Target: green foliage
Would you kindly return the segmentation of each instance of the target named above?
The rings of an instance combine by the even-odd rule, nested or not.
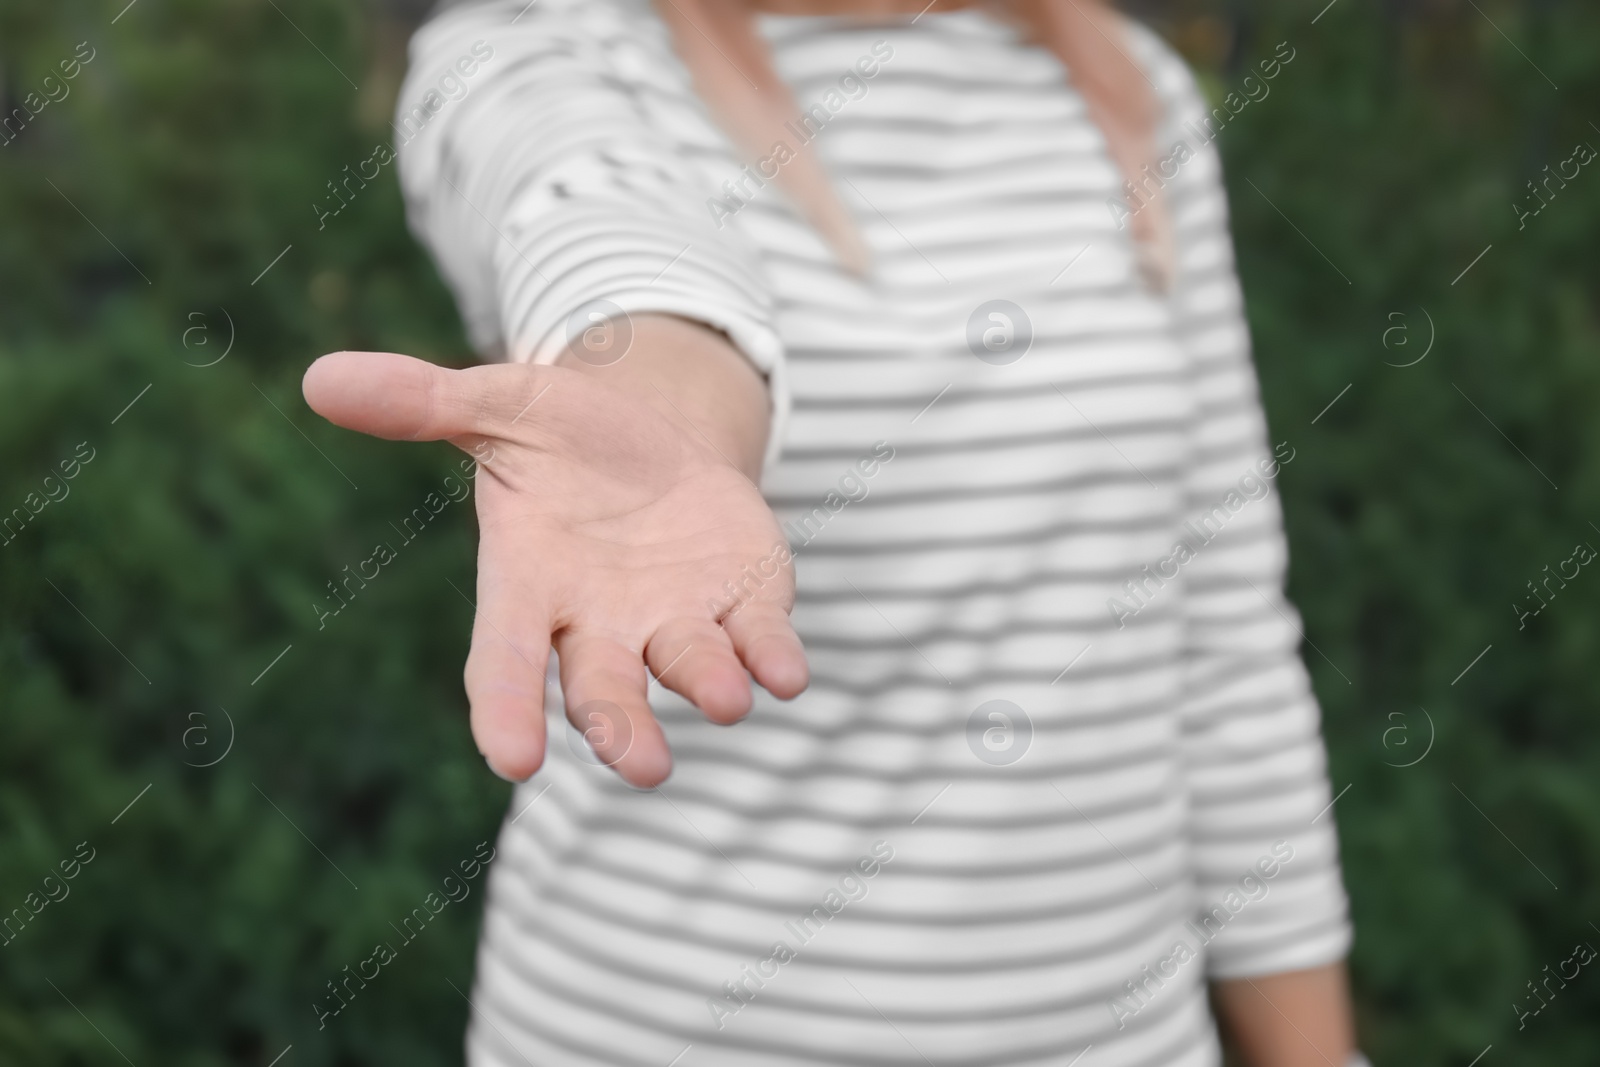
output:
[[[1493,1042],[1492,1057],[1551,1066],[1587,1062],[1600,1035],[1600,982],[1585,973],[1521,1030],[1512,1003],[1538,1008],[1526,991],[1584,940],[1600,946],[1600,743],[1591,710],[1600,700],[1600,674],[1594,670],[1600,577],[1584,567],[1524,629],[1517,609],[1539,608],[1526,583],[1544,581],[1581,541],[1600,548],[1600,475],[1589,414],[1600,402],[1595,257],[1585,254],[1600,221],[1600,170],[1590,165],[1520,230],[1512,202],[1529,203],[1524,183],[1569,157],[1576,142],[1600,143],[1584,105],[1600,87],[1600,63],[1577,43],[1600,28],[1595,12],[1572,4],[1457,6],[1428,18],[1340,2],[1317,22],[1274,15],[1234,45],[1244,64],[1289,39],[1298,57],[1222,136],[1241,265],[1272,434],[1299,449],[1282,483],[1292,552],[1291,593],[1301,610],[1331,753],[1339,823],[1357,930],[1354,968],[1363,1036],[1377,1064],[1466,1064]]]
[[[0,910],[10,912],[85,840],[96,857],[0,954],[0,1063],[71,1064],[131,1063],[265,1065],[292,1043],[291,1065],[453,1062],[461,1040],[479,897],[448,907],[348,1010],[319,1033],[310,1002],[494,833],[508,790],[484,773],[466,730],[459,677],[472,610],[474,532],[466,507],[450,506],[321,629],[313,605],[457,467],[446,445],[395,447],[331,429],[305,410],[296,382],[312,355],[342,348],[395,349],[453,362],[466,352],[450,300],[406,231],[392,167],[320,231],[313,207],[329,182],[384,140],[404,32],[328,0],[142,0],[115,21],[122,2],[5,3],[0,3],[0,78],[13,105],[84,40],[96,51],[64,100],[51,104],[0,151],[0,451],[0,514],[9,514],[86,441],[94,457],[0,553]],[[1513,607],[1582,540],[1600,546],[1600,482],[1587,415],[1600,401],[1592,237],[1600,220],[1600,174],[1589,166],[1521,231],[1510,204],[1579,140],[1600,141],[1581,105],[1600,91],[1600,13],[1572,1],[1382,9],[1350,2],[1290,15],[1262,4],[1224,17],[1189,4],[1160,14],[1219,98],[1283,39],[1297,58],[1222,135],[1245,283],[1273,434],[1298,450],[1282,482],[1310,663],[1325,710],[1358,941],[1353,964],[1365,1041],[1377,1063],[1461,1067],[1492,1042],[1491,1062],[1568,1067],[1600,1041],[1600,979],[1586,972],[1519,1033],[1511,1004],[1579,939],[1600,944],[1600,751],[1595,724],[1598,579],[1586,568],[1523,630]]]
[[[405,228],[397,183],[386,173],[320,232],[312,206],[330,180],[390,136],[384,117],[401,58],[341,5],[277,3],[360,86],[358,93],[269,2],[142,3],[111,25],[119,6],[5,13],[0,23],[8,82],[33,86],[84,39],[96,50],[63,101],[49,105],[0,154],[0,268],[4,291],[0,497],[9,513],[86,440],[95,457],[0,553],[0,853],[0,908],[17,907],[84,840],[97,856],[0,954],[0,1063],[120,1063],[106,1039],[136,1064],[266,1064],[293,1042],[292,1064],[439,1062],[458,1058],[468,989],[480,897],[447,907],[349,1009],[318,1034],[312,999],[361,959],[496,830],[508,789],[484,772],[465,727],[459,677],[470,625],[475,533],[467,506],[450,505],[408,545],[393,529],[456,469],[460,454],[445,445],[388,446],[327,427],[299,399],[298,377],[314,354],[345,348],[396,349],[449,360],[466,353],[450,301]],[[314,605],[382,540],[398,546],[398,558],[320,629]]]

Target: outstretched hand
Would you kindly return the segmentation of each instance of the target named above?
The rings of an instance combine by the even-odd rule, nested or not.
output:
[[[793,571],[782,532],[755,485],[710,443],[635,395],[561,366],[493,365],[451,370],[399,354],[344,352],[319,358],[304,375],[303,392],[312,409],[340,426],[392,440],[448,440],[479,459],[476,502],[480,528],[476,613],[465,676],[474,739],[490,766],[505,779],[524,780],[540,768],[545,752],[544,678],[552,645],[557,652],[567,715],[604,761],[636,788],[657,785],[671,772],[671,752],[646,700],[647,670],[717,723],[735,723],[752,707],[751,678],[781,699],[796,696],[809,680],[805,654],[787,616],[794,597]]]

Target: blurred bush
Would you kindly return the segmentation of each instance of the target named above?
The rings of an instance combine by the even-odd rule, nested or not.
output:
[[[0,548],[0,911],[48,902],[0,951],[0,1063],[116,1063],[200,1065],[306,1065],[455,1062],[461,1047],[479,896],[448,908],[320,1033],[312,1003],[496,830],[508,790],[484,772],[465,728],[459,677],[472,610],[474,532],[466,509],[449,509],[322,629],[314,605],[456,466],[446,445],[389,446],[326,427],[299,400],[298,376],[314,354],[345,348],[392,349],[459,363],[466,350],[450,301],[406,231],[392,167],[319,231],[313,202],[384,139],[407,31],[394,13],[315,0],[184,0],[36,5],[0,2],[0,83],[7,115],[86,43],[94,58],[0,150],[0,515],[64,490]],[[1512,204],[1581,140],[1600,146],[1584,104],[1600,91],[1600,12],[1575,2],[1473,4],[1442,0],[1378,5],[1157,5],[1152,17],[1194,61],[1217,101],[1283,40],[1297,58],[1220,136],[1273,435],[1298,449],[1283,483],[1309,660],[1324,705],[1358,937],[1354,966],[1364,1038],[1377,1064],[1464,1065],[1492,1042],[1494,1060],[1561,1067],[1588,1061],[1600,1036],[1600,979],[1584,974],[1519,1031],[1514,1004],[1581,939],[1600,944],[1596,619],[1600,582],[1585,570],[1520,629],[1529,591],[1584,541],[1600,546],[1600,486],[1589,414],[1598,406],[1595,239],[1600,179],[1587,168],[1520,230]],[[95,857],[69,881],[44,882],[83,842]],[[66,483],[58,475],[83,442],[94,456]]]

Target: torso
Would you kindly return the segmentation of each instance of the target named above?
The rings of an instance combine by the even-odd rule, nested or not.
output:
[[[480,963],[479,999],[519,1020],[513,1036],[535,1063],[622,1063],[703,1065],[1067,1063],[1092,1043],[1094,1064],[1212,1065],[1217,1056],[1199,965],[1186,966],[1136,1026],[1120,1032],[1106,1004],[1174,942],[1192,898],[1176,710],[1181,678],[1181,576],[1122,629],[1106,608],[1132,574],[1167,553],[1178,535],[1194,413],[1188,361],[1165,299],[1144,288],[1130,242],[1106,208],[1122,181],[1055,58],[976,10],[887,27],[820,18],[762,17],[777,69],[804,110],[837,89],[842,102],[808,150],[820,153],[875,256],[870,283],[846,276],[770,184],[727,222],[755,246],[777,304],[794,402],[783,455],[764,486],[798,553],[795,623],[812,659],[812,688],[789,705],[761,697],[747,722],[725,730],[652,685],[677,764],[660,797],[634,793],[555,737],[546,771],[519,792],[512,814],[539,798],[503,835]],[[714,188],[738,177],[700,119],[662,104],[662,128],[678,130]],[[894,855],[807,941],[793,927],[875,848]],[[973,353],[968,320],[995,299],[1021,307],[1033,333],[1025,356],[984,348],[983,333],[1005,323],[979,315]],[[850,100],[837,81],[861,56],[878,59],[863,95]],[[749,998],[725,996],[728,982],[744,982]],[[780,940],[797,956],[769,963]]]

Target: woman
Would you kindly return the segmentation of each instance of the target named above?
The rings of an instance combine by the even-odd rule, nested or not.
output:
[[[493,871],[467,1047],[477,1065],[1216,1064],[1220,1056],[1206,989],[1246,1062],[1261,1067],[1355,1062],[1342,962],[1350,941],[1321,743],[1292,609],[1283,599],[1284,546],[1272,483],[1294,442],[1267,447],[1205,108],[1183,63],[1151,34],[1087,0],[1000,4],[711,0],[471,0],[447,5],[417,36],[399,115],[401,171],[413,227],[439,260],[477,346],[504,363],[452,372],[394,355],[337,353],[307,372],[307,400],[336,423],[390,438],[449,439],[477,457],[481,535],[477,611],[465,679],[475,740],[495,772],[520,783]],[[546,746],[545,703],[563,704],[575,729]]]

